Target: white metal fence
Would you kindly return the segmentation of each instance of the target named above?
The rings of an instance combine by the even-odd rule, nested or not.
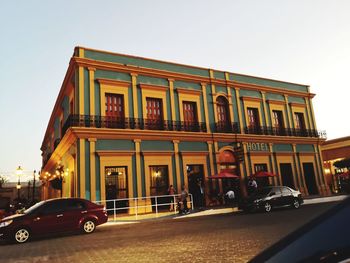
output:
[[[95,201],[95,203],[100,204],[105,204],[108,215],[113,215],[113,221],[117,220],[118,215],[121,217],[127,215],[134,215],[136,220],[142,214],[155,214],[157,218],[161,212],[169,212],[170,208],[172,208],[171,212],[175,214],[179,212],[178,204],[181,197],[181,193],[176,195],[163,195],[157,196],[139,197],[133,198],[113,199],[107,200]],[[192,194],[189,194],[187,200],[187,207],[192,210],[194,209],[193,200]]]

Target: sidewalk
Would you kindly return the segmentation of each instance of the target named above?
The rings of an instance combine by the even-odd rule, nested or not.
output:
[[[218,207],[216,208],[210,208],[200,211],[191,211],[191,213],[186,215],[181,215],[177,213],[171,212],[164,212],[158,213],[158,216],[154,213],[142,215],[138,215],[137,217],[134,215],[119,217],[114,221],[112,216],[106,225],[118,225],[135,223],[139,223],[140,221],[151,220],[166,218],[180,219],[183,218],[204,216],[231,213],[239,211],[237,207],[232,208],[222,207]],[[348,197],[348,195],[338,195],[336,196],[320,197],[314,196],[316,197],[308,197],[304,199],[304,204],[302,205],[307,205],[320,203],[341,201]]]

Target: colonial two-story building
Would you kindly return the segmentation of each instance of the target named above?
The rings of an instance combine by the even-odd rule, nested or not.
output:
[[[309,86],[257,77],[108,52],[81,47],[76,47],[50,118],[42,144],[42,167],[41,178],[44,182],[43,199],[56,196],[81,197],[93,200],[139,197],[165,194],[167,188],[172,184],[179,193],[183,184],[191,191],[195,182],[200,179],[203,183],[207,200],[211,191],[223,191],[231,179],[214,180],[224,172],[233,178],[238,176],[238,185],[244,195],[247,178],[259,171],[267,171],[270,177],[260,182],[278,185],[286,185],[299,189],[304,195],[327,194],[329,190],[326,185],[323,171],[320,144],[324,140],[317,131],[312,102],[313,95],[309,90]],[[57,177],[62,183],[62,191],[57,191]]]

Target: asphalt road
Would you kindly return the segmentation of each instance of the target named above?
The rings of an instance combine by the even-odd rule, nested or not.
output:
[[[94,234],[87,235],[67,235],[35,240],[21,245],[0,243],[0,262],[14,262],[18,263],[27,262],[64,262],[68,263],[73,262],[172,262],[246,262],[255,255],[284,236],[336,204],[336,202],[301,206],[300,210],[286,209],[280,210],[269,213],[246,214],[239,212],[227,214],[200,217],[180,218],[176,219],[170,218],[145,221],[138,223],[122,225],[104,225],[97,228]]]

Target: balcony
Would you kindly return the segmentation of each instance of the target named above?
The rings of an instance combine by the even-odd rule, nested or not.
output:
[[[283,128],[279,128],[264,126],[251,126],[249,127],[245,127],[244,130],[245,134],[267,135],[278,136],[284,136],[305,137],[322,138],[326,137],[325,132],[320,132],[316,130],[310,129],[305,129]]]
[[[215,131],[219,133],[235,133],[237,134],[241,132],[240,129],[239,124],[237,122],[231,123],[218,122],[216,123],[215,124]]]
[[[207,132],[205,123],[194,122],[168,121],[161,121],[148,119],[136,118],[116,118],[103,116],[89,115],[70,115],[67,119],[62,129],[62,134],[65,134],[68,128],[73,127],[85,127],[100,128],[123,129],[132,129],[151,130],[174,131],[199,132]]]

